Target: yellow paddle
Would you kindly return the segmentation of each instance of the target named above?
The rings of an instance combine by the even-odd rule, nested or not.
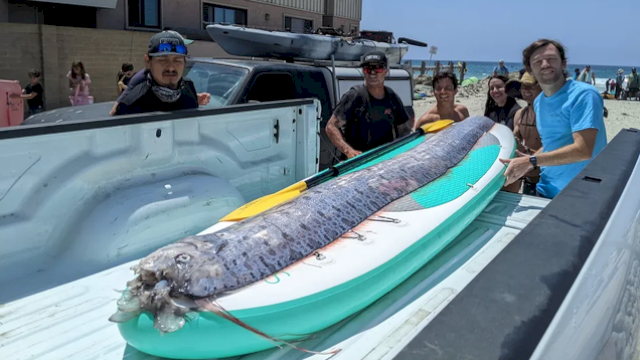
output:
[[[339,173],[348,171],[375,157],[392,150],[424,134],[436,132],[445,128],[452,124],[454,120],[440,120],[422,126],[416,131],[394,142],[362,154],[353,158],[356,161],[350,161],[336,165],[333,169],[327,169],[307,179],[295,183],[290,186],[272,194],[266,195],[250,202],[240,207],[223,217],[220,221],[240,221],[249,217],[253,216],[296,197],[309,188],[314,186],[338,175]]]

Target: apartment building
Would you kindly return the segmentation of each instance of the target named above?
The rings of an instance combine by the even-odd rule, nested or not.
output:
[[[321,26],[329,26],[349,31],[358,30],[362,11],[362,0],[39,0],[35,1],[15,0],[0,0],[0,22],[52,25],[103,29],[143,31],[156,30],[167,27],[187,29],[201,35],[206,25],[216,23],[230,23],[265,29],[298,32],[310,32]]]

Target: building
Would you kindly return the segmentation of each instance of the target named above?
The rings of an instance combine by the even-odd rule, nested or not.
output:
[[[29,81],[27,74],[30,68],[42,70],[45,104],[47,110],[69,105],[69,90],[66,76],[73,60],[82,60],[92,80],[90,88],[96,102],[115,100],[117,96],[116,76],[123,62],[132,62],[137,70],[143,67],[143,58],[151,33],[171,27],[195,42],[188,47],[191,56],[229,56],[206,34],[205,25],[216,23],[231,23],[271,30],[283,30],[295,32],[312,32],[320,26],[339,28],[346,32],[359,30],[363,0],[34,0],[0,0],[0,47],[6,51],[0,53],[0,79],[19,80],[23,88]]]
[[[312,31],[321,26],[341,28],[347,32],[359,29],[362,7],[362,0],[46,0],[31,1],[19,0],[0,0],[0,22],[36,24],[119,30],[158,30],[166,27],[202,30],[209,24],[225,22],[259,28],[277,30],[286,30],[296,32]]]

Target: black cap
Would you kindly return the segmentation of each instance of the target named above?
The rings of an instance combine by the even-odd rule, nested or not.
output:
[[[371,51],[366,54],[363,58],[361,63],[360,64],[361,67],[376,65],[382,66],[382,67],[386,68],[387,66],[387,58],[385,54],[383,52],[379,51]]]
[[[171,30],[167,30],[154,34],[149,41],[148,56],[159,56],[172,55],[187,56],[187,48],[183,37],[177,32]],[[169,49],[165,50],[160,49],[166,45],[169,45]]]

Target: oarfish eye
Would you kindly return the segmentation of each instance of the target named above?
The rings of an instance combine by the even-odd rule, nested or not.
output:
[[[187,254],[178,254],[180,255],[176,256],[175,261],[178,262],[184,263],[189,261],[190,260],[190,256]]]

